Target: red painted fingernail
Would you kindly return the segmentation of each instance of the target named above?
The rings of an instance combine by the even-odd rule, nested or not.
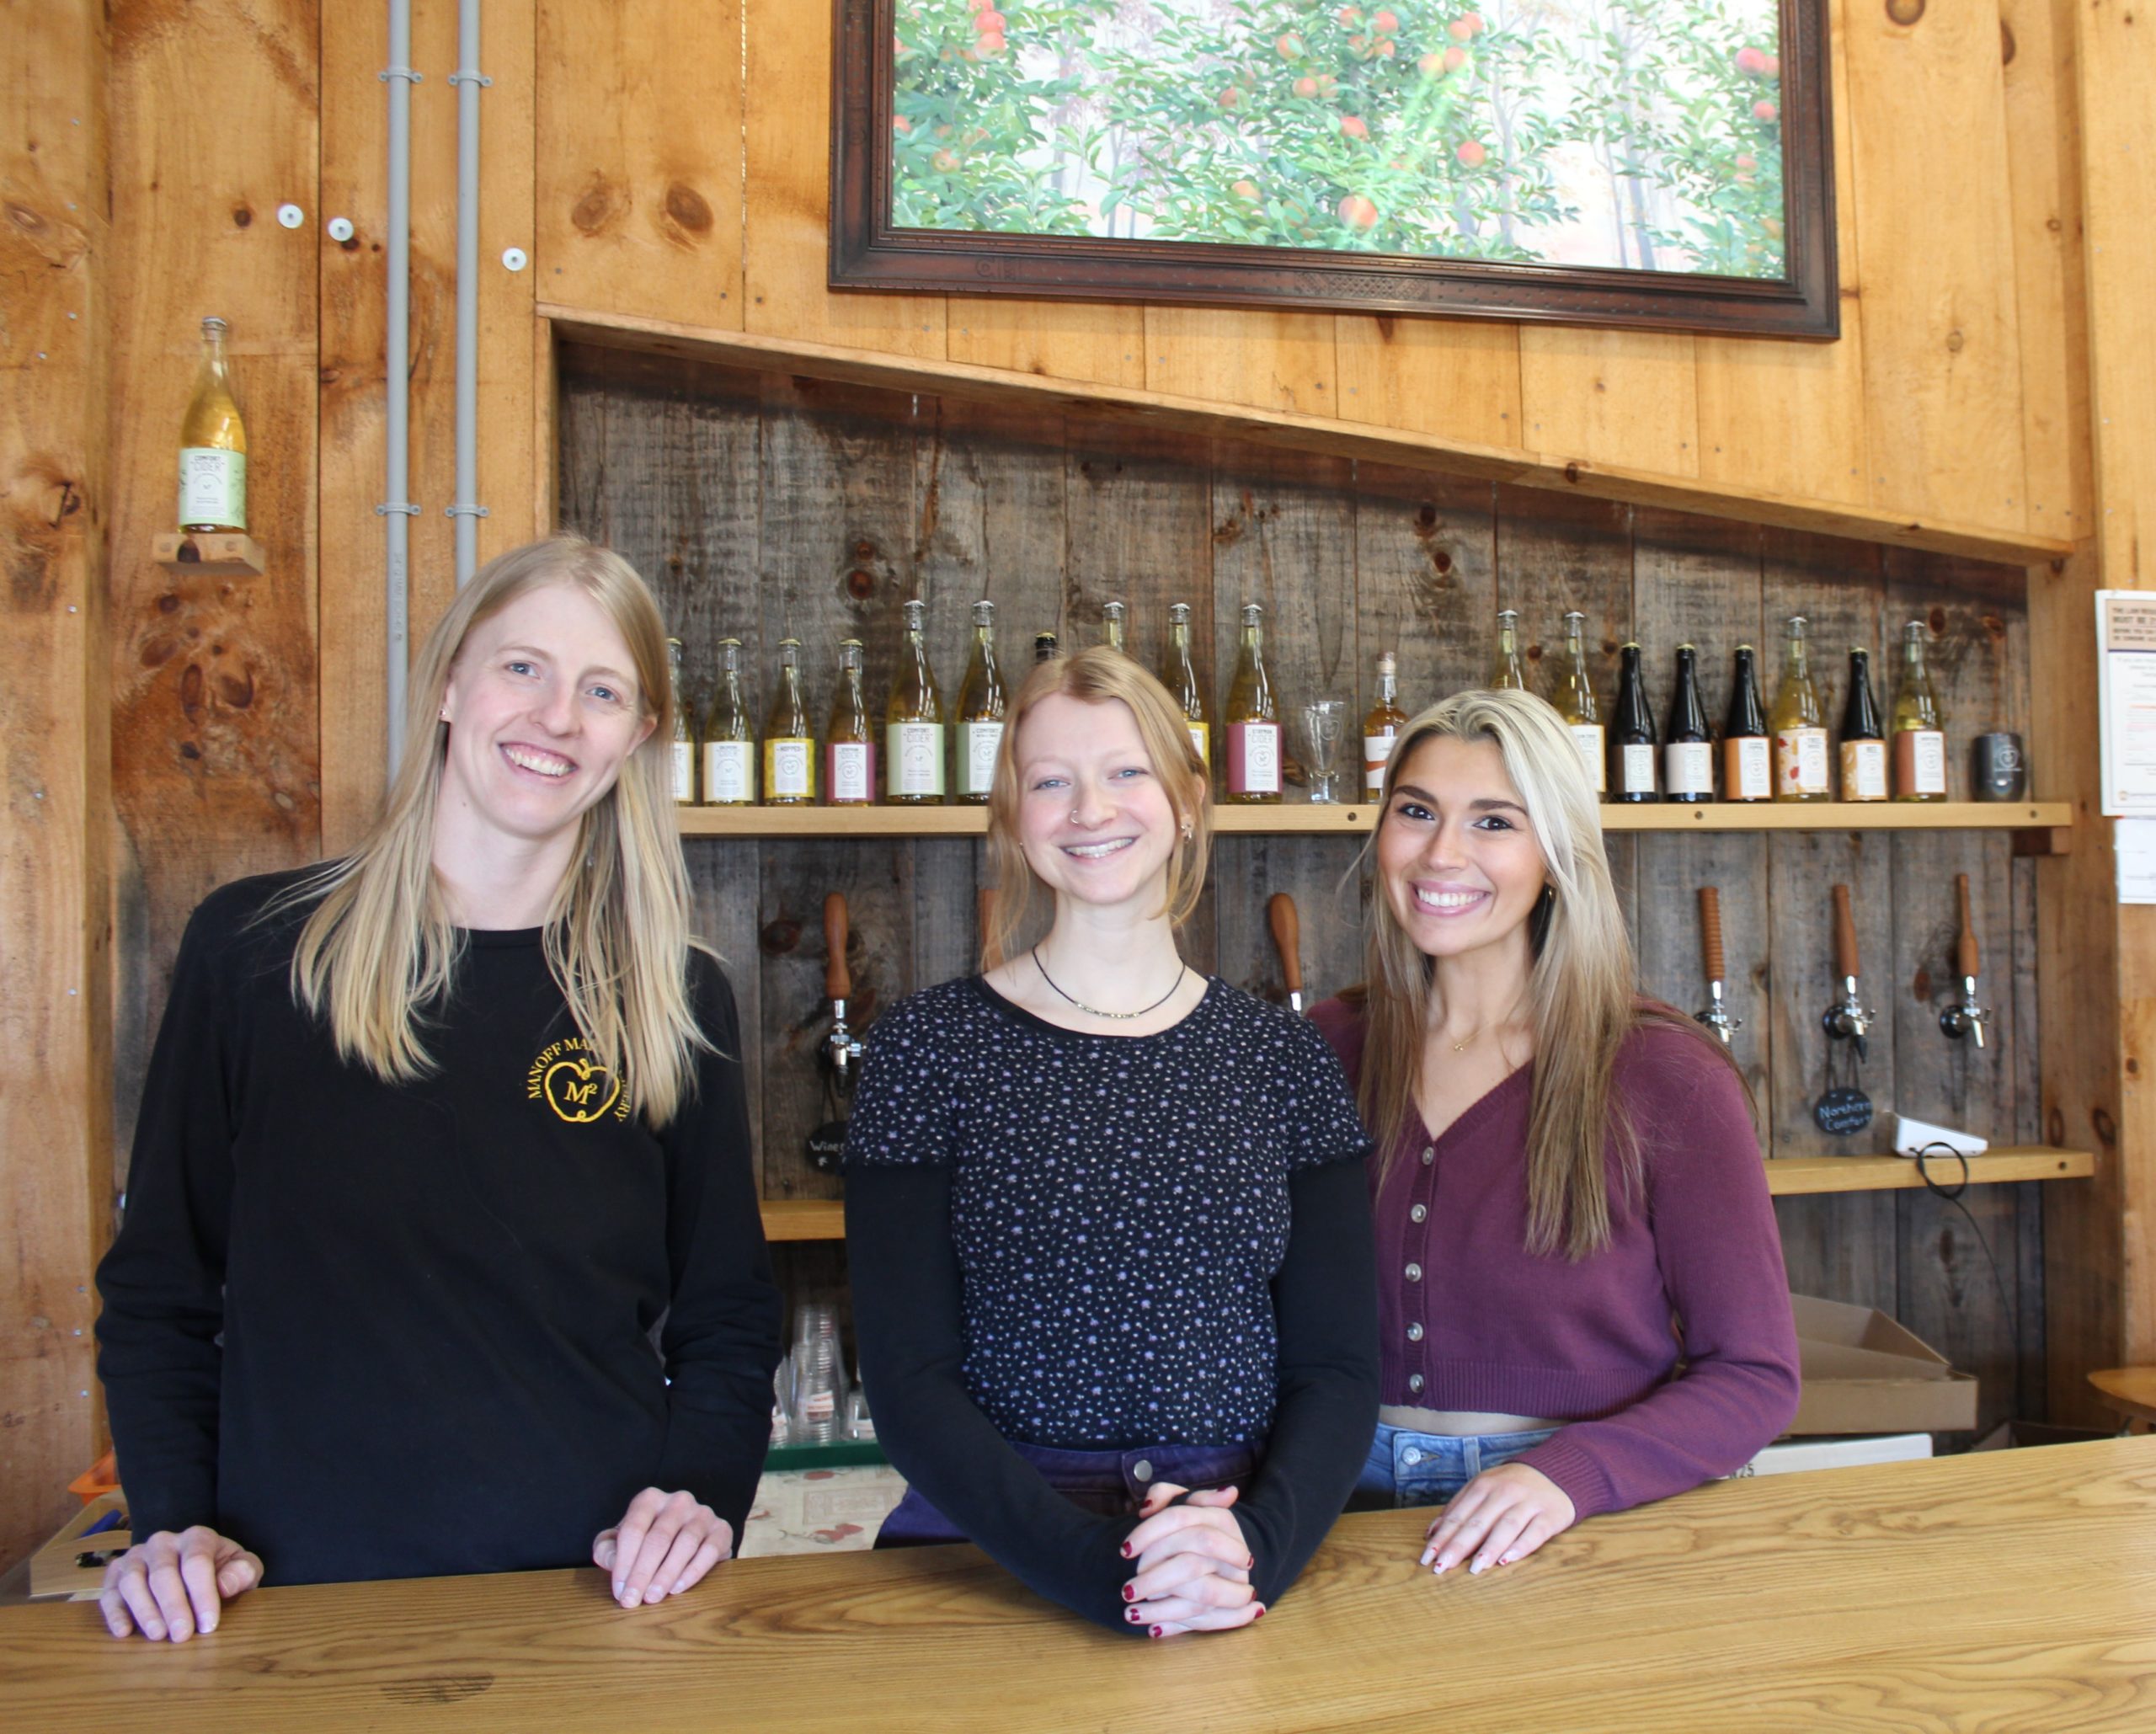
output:
[[[1123,1598],[1127,1602],[1135,1600],[1134,1586],[1126,1584],[1123,1588],[1122,1592]]]
[[[1132,1623],[1139,1623],[1142,1618],[1140,1612],[1135,1607],[1126,1610],[1126,1619]]]
[[[1149,1635],[1153,1638],[1160,1638],[1164,1635],[1163,1630],[1161,1626],[1155,1625],[1150,1628]]]
[[[1123,1545],[1120,1550],[1123,1556],[1127,1558],[1131,1556],[1132,1550],[1130,1545],[1127,1543]]]
[[[1262,1603],[1257,1609],[1253,1618],[1253,1623],[1257,1619],[1262,1619],[1264,1616],[1267,1610]]]

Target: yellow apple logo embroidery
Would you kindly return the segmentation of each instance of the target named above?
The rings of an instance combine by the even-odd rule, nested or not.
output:
[[[620,1078],[609,1068],[590,1056],[580,1036],[550,1044],[534,1061],[527,1074],[526,1099],[544,1101],[561,1120],[574,1124],[591,1123],[611,1115],[617,1119],[626,1119],[629,1108]]]

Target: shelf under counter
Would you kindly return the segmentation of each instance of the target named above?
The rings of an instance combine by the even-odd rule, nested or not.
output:
[[[1796,1196],[1921,1187],[1924,1182],[1915,1160],[1892,1155],[1854,1155],[1769,1160],[1765,1166],[1771,1195]],[[2092,1152],[2042,1147],[1999,1147],[1969,1158],[1969,1182],[1981,1184],[2088,1178],[2095,1171]],[[844,1236],[843,1202],[837,1200],[766,1200],[761,1206],[766,1239],[771,1241],[838,1240]],[[1931,1163],[1935,1178],[1950,1187],[1961,1180],[1961,1164],[1956,1158],[1935,1158]]]
[[[1603,827],[1611,833],[1981,830],[2064,831],[2074,823],[2071,803],[2026,801],[2010,803],[1755,803],[1605,804],[1601,810]],[[683,835],[752,839],[971,836],[986,834],[986,808],[970,804],[914,806],[875,804],[862,806],[744,807],[684,806],[676,810]],[[1368,832],[1378,812],[1374,803],[1295,803],[1273,805],[1214,805],[1212,820],[1216,835],[1301,835]]]

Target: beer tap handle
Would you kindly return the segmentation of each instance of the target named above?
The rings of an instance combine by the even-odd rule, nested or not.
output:
[[[1860,974],[1857,936],[1852,913],[1848,885],[1837,883],[1832,888],[1834,926],[1833,935],[1838,974],[1847,980]]]
[[[849,935],[849,912],[842,893],[832,892],[825,899],[823,924],[827,948],[825,981],[826,996],[835,1002],[851,998],[851,990],[846,953]]]
[[[1292,896],[1283,892],[1273,894],[1268,904],[1268,918],[1271,933],[1280,958],[1283,982],[1295,1006],[1299,1010],[1303,984],[1299,959],[1299,930],[1298,912]]]
[[[1972,920],[1970,879],[1967,872],[1956,875],[1956,890],[1959,927],[1956,947],[1957,974],[1966,979],[1975,978],[1979,974],[1979,952]]]
[[[1720,982],[1727,979],[1718,888],[1712,886],[1701,886],[1698,893],[1701,924],[1704,966],[1710,982]]]

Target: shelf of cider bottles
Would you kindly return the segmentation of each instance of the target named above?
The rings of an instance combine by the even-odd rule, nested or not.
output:
[[[1549,699],[1572,732],[1611,830],[2067,828],[2070,804],[2021,799],[2017,742],[1986,760],[1986,799],[1949,802],[1946,728],[1925,664],[1926,628],[1909,623],[1891,718],[1881,718],[1865,650],[1851,649],[1838,755],[1810,664],[1804,617],[1786,622],[1784,665],[1771,711],[1764,702],[1755,648],[1739,645],[1726,723],[1714,730],[1702,702],[1696,647],[1679,645],[1672,702],[1658,730],[1637,643],[1625,644],[1608,719],[1588,668],[1582,613],[1566,615],[1566,647]],[[923,638],[924,604],[907,601],[898,667],[878,723],[863,692],[862,643],[841,641],[833,703],[819,732],[803,696],[801,643],[781,641],[776,691],[759,735],[745,695],[740,641],[720,640],[712,704],[702,729],[676,702],[672,785],[684,834],[711,835],[980,835],[1007,701],[991,601],[974,604],[972,648],[955,702],[945,703]],[[1292,757],[1264,657],[1262,608],[1246,603],[1217,763],[1211,712],[1191,659],[1189,606],[1174,603],[1159,675],[1183,710],[1195,749],[1217,776],[1214,829],[1223,832],[1337,832],[1369,830],[1389,754],[1410,717],[1399,703],[1396,656],[1377,658],[1375,702],[1358,728],[1361,799],[1336,798],[1320,712],[1345,707],[1310,707],[1302,741],[1308,801],[1289,807],[1282,800]],[[1514,611],[1502,611],[1489,685],[1529,691]],[[1125,648],[1125,606],[1105,605],[1103,643]],[[1059,654],[1055,633],[1034,635],[1035,660]],[[670,640],[679,694],[680,645]]]

